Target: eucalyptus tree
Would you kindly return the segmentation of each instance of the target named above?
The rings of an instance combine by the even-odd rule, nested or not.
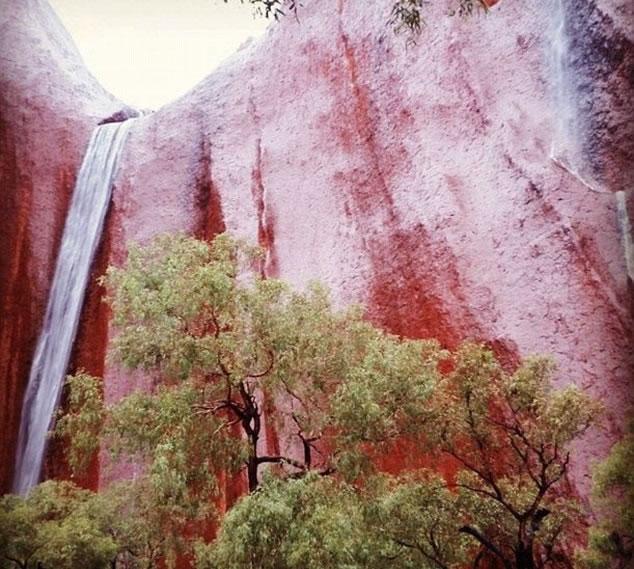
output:
[[[569,486],[571,444],[597,420],[601,408],[578,388],[551,389],[552,363],[544,358],[528,358],[512,374],[504,371],[489,351],[477,345],[465,345],[444,363],[452,368],[437,385],[434,395],[428,400],[428,414],[424,438],[413,442],[427,462],[397,474],[375,473],[352,479],[341,476],[326,480],[310,477],[297,481],[268,480],[260,491],[243,498],[225,518],[217,542],[197,548],[200,569],[255,567],[297,569],[301,567],[427,569],[461,569],[465,567],[501,566],[507,569],[572,568],[575,548],[583,539],[587,513]]]
[[[624,437],[613,446],[607,458],[596,465],[594,470],[592,496],[594,505],[600,521],[589,531],[589,547],[579,555],[579,565],[593,569],[599,569],[611,567],[618,569],[628,569],[634,562],[634,422],[630,422]]]
[[[584,526],[583,508],[570,489],[571,444],[596,422],[600,407],[574,385],[556,391],[552,386],[554,366],[548,358],[528,358],[512,370],[505,370],[486,347],[468,343],[451,353],[432,340],[407,340],[384,332],[365,321],[359,306],[336,310],[325,288],[314,283],[299,293],[280,280],[262,278],[256,269],[262,252],[224,234],[208,243],[180,235],[159,237],[145,247],[131,246],[126,267],[109,269],[104,280],[118,333],[112,344],[112,359],[130,370],[143,369],[149,377],[146,387],[106,406],[101,400],[99,379],[80,373],[69,379],[69,404],[57,431],[68,438],[71,463],[76,468],[100,445],[145,467],[139,492],[150,495],[159,536],[171,535],[172,545],[162,550],[174,553],[190,521],[220,523],[220,532],[215,544],[197,546],[199,567],[377,567],[454,569],[493,562],[507,569],[567,568]],[[224,516],[209,506],[221,496],[226,479],[243,472],[249,492]],[[400,449],[410,456],[388,468],[393,453]]]
[[[443,568],[458,567],[468,560],[475,566],[486,558],[507,569],[563,568],[571,566],[575,546],[582,541],[587,513],[570,485],[572,444],[597,422],[601,414],[601,406],[573,384],[558,390],[552,388],[554,365],[548,358],[533,357],[525,359],[513,372],[504,371],[490,351],[467,343],[453,355],[450,372],[439,385],[432,402],[435,420],[428,422],[427,438],[432,455],[452,462],[456,471],[443,478],[425,469],[410,474],[398,483],[388,480],[388,510],[382,524],[410,555],[414,554],[432,566]]]
[[[68,482],[47,481],[34,488],[28,496],[5,495],[0,500],[0,568],[40,569],[71,568],[102,569],[110,566],[118,545],[103,529],[99,513],[92,508],[90,491],[83,490]]]
[[[447,355],[435,341],[405,340],[377,329],[364,320],[359,306],[335,311],[325,287],[312,283],[305,292],[296,292],[280,280],[260,278],[252,269],[260,252],[223,234],[210,244],[182,236],[162,236],[145,248],[131,246],[126,267],[109,269],[105,281],[118,333],[112,344],[112,357],[126,368],[149,371],[154,383],[146,391],[136,391],[112,405],[104,406],[99,397],[99,380],[82,373],[70,378],[69,411],[59,420],[58,431],[70,439],[71,462],[76,468],[102,440],[115,453],[123,452],[147,465],[148,473],[166,493],[165,502],[183,503],[187,496],[217,493],[219,473],[245,471],[250,492],[257,488],[262,470],[273,467],[283,476],[298,477],[314,470],[324,476],[342,468],[361,468],[364,456],[402,436],[422,433],[425,421],[425,403],[440,378],[438,363]],[[286,435],[280,446],[262,444],[266,426]]]

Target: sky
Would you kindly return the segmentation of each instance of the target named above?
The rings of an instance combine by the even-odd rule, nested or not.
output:
[[[104,87],[124,102],[138,107],[156,109],[182,95],[211,72],[223,60],[234,52],[247,39],[261,34],[269,22],[261,17],[254,18],[251,7],[232,0],[227,4],[220,0],[48,0],[73,38],[88,68]]]

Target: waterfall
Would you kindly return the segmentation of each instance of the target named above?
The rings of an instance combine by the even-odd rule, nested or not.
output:
[[[571,51],[570,23],[566,13],[566,7],[565,0],[553,0],[553,5],[549,35],[550,41],[550,59],[553,89],[554,117],[555,126],[550,151],[550,158],[560,167],[576,178],[591,191],[602,191],[596,189],[597,181],[593,178],[581,153],[584,134],[579,108],[579,95],[574,79],[575,70],[572,59]]]
[[[576,125],[576,101],[571,89],[569,73],[569,39],[567,35],[566,16],[564,0],[554,0],[550,33],[551,47],[551,73],[553,74],[554,96],[556,107],[557,129],[550,154],[555,157],[565,154],[570,158],[570,146],[577,140]]]
[[[32,364],[22,409],[13,486],[13,492],[24,494],[39,482],[47,443],[48,432],[54,420],[70,358],[93,260],[101,235],[119,159],[132,121],[108,124],[99,127],[93,132],[79,172],[65,226],[42,328]]]

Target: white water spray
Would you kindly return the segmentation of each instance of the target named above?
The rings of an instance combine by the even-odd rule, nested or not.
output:
[[[634,241],[632,235],[632,228],[628,212],[627,203],[627,195],[625,191],[617,191],[615,194],[617,205],[617,214],[623,242],[627,273],[631,281],[634,282]]]
[[[36,348],[22,409],[13,486],[13,492],[24,494],[39,482],[48,435],[60,397],[77,329],[92,263],[101,235],[119,159],[132,121],[110,124],[98,127],[93,133],[80,169],[66,222],[46,310],[43,327]]]
[[[569,52],[569,41],[566,28],[566,16],[564,0],[554,0],[554,9],[552,15],[552,27],[550,32],[551,40],[551,69],[555,91],[555,98],[557,122],[557,130],[553,143],[552,154],[556,156],[572,154],[570,146],[577,140],[577,129],[576,120],[577,116],[575,99],[572,95],[570,83],[568,64]]]

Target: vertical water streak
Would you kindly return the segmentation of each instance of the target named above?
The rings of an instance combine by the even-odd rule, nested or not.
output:
[[[39,482],[48,435],[60,397],[77,329],[92,263],[101,235],[119,159],[132,121],[99,126],[93,133],[79,172],[64,230],[41,332],[32,364],[22,409],[13,486],[13,492],[24,494]]]
[[[569,39],[567,34],[566,15],[564,0],[554,0],[550,32],[551,40],[551,70],[554,89],[555,108],[555,114],[557,118],[556,133],[553,141],[552,156],[557,157],[565,155],[569,158],[573,151],[572,147],[576,140],[576,101],[571,88],[569,73]]]
[[[622,238],[626,265],[627,274],[632,282],[634,282],[634,241],[632,235],[632,229],[627,206],[627,193],[624,191],[617,191],[615,194],[617,206],[617,215]]]

